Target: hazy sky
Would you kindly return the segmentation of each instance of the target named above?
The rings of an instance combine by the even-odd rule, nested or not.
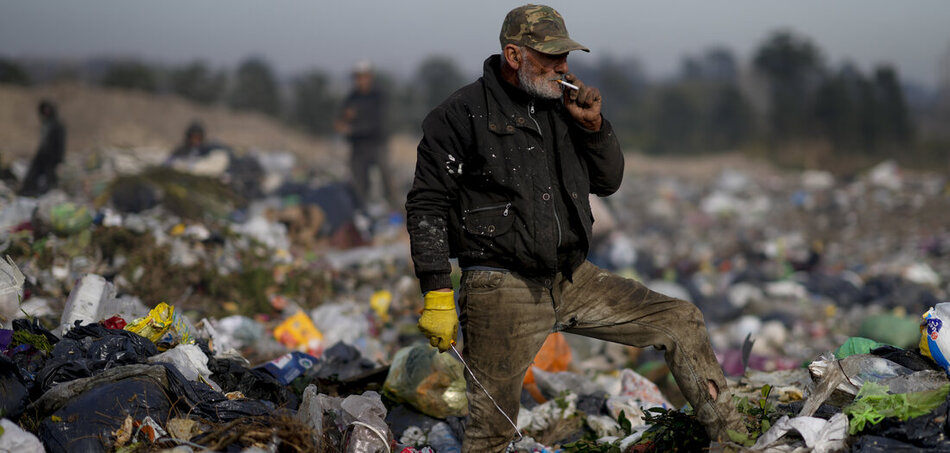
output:
[[[479,72],[483,58],[498,50],[498,32],[505,13],[520,2],[499,1],[403,0],[344,1],[290,0],[164,0],[152,1],[112,0],[0,0],[0,56],[77,57],[127,54],[170,64],[201,57],[220,65],[234,65],[249,54],[264,55],[283,76],[315,65],[342,75],[357,61],[367,58],[397,74],[409,74],[424,57],[435,53],[452,55],[468,75]],[[789,28],[811,38],[824,51],[827,61],[836,64],[847,58],[865,69],[882,61],[896,64],[902,76],[931,87],[937,81],[939,60],[950,50],[950,0],[895,1],[891,0],[721,0],[638,1],[630,0],[557,0],[548,2],[563,14],[572,37],[594,50],[591,55],[574,55],[570,58],[593,63],[598,56],[638,57],[650,78],[675,74],[684,55],[695,54],[714,44],[725,45],[746,62],[756,46],[774,29]]]

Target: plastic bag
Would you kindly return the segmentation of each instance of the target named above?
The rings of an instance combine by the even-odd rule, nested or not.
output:
[[[420,432],[421,441],[418,443],[405,442],[401,441],[402,444],[416,446],[425,446],[425,433],[432,429],[430,428],[442,420],[423,414],[419,412],[407,404],[400,404],[388,410],[386,421],[393,433],[405,435],[413,428],[418,428]],[[418,436],[413,438],[418,440]]]
[[[389,446],[392,441],[392,436],[385,421],[386,409],[382,402],[379,394],[371,390],[361,395],[350,395],[341,402],[342,420],[347,427],[342,446],[344,452],[360,453],[389,452]]]
[[[837,413],[829,420],[813,417],[800,417],[790,418],[786,415],[781,418],[766,432],[759,437],[752,449],[757,450],[762,450],[772,445],[789,431],[794,430],[798,432],[804,440],[807,447],[811,448],[814,453],[824,453],[840,451],[845,448],[845,442],[847,437],[848,419],[843,413]]]
[[[859,337],[849,337],[835,352],[835,357],[838,359],[842,359],[849,356],[857,354],[867,354],[877,348],[888,345],[867,338]]]
[[[308,353],[315,356],[319,356],[322,352],[321,344],[323,339],[321,332],[317,329],[312,320],[304,311],[298,311],[297,313],[289,317],[274,329],[274,338],[281,343],[289,348]]]
[[[108,329],[100,324],[77,325],[70,329],[52,350],[52,356],[37,374],[36,382],[44,392],[58,384],[81,378],[93,376],[106,370],[124,365],[144,363],[148,358],[158,353],[155,345],[147,339],[128,331]]]
[[[944,431],[946,419],[946,404],[942,404],[935,409],[926,414],[904,421],[894,418],[886,418],[877,424],[865,427],[860,436],[881,436],[913,444],[923,450],[928,451],[932,448],[943,446],[939,451],[948,451],[950,446]]]
[[[6,255],[5,260],[0,258],[0,325],[9,325],[9,322],[16,316],[19,309],[19,305],[23,295],[23,291],[22,287],[25,280],[25,277],[11,258]]]
[[[194,381],[203,382],[207,384],[217,391],[221,391],[221,387],[219,386],[210,379],[211,372],[207,366],[208,358],[197,345],[191,344],[182,344],[157,355],[148,358],[148,363],[168,363],[174,365],[187,380]]]
[[[18,425],[7,419],[2,419],[0,422],[0,432],[3,432],[0,436],[0,451],[6,452],[29,453],[46,453],[45,449],[39,439],[31,433],[22,429]]]
[[[216,321],[208,321],[209,332],[213,341],[214,351],[223,353],[232,350],[240,350],[255,345],[265,334],[264,327],[260,324],[249,318],[237,315],[233,315]]]
[[[384,385],[384,392],[391,398],[398,402],[406,402],[425,414],[439,418],[451,416],[465,416],[468,412],[468,406],[463,364],[449,354],[440,354],[437,349],[426,345],[419,344],[399,350],[394,358]]]
[[[915,452],[920,450],[919,447],[897,440],[884,437],[868,435],[859,437],[852,447],[850,451],[854,453],[884,453],[907,452]]]
[[[831,353],[823,355],[809,365],[808,369],[816,381],[824,381],[826,375],[831,376],[837,382],[834,387],[852,395],[857,394],[860,386],[867,381],[882,383],[888,379],[912,374],[913,371],[898,364],[882,358],[868,354],[859,354],[850,356],[837,361]]]
[[[615,418],[603,415],[588,415],[585,420],[586,424],[594,433],[597,438],[601,438],[609,436],[617,436],[623,433],[620,425]],[[627,414],[625,411],[625,417]]]
[[[523,432],[550,434],[552,426],[555,430],[565,428],[572,429],[573,427],[568,424],[561,423],[562,421],[574,418],[576,413],[576,406],[577,394],[569,393],[557,401],[551,400],[539,405],[530,411],[524,410],[520,410],[517,416],[516,424],[519,431]]]
[[[944,302],[936,305],[923,315],[923,320],[920,326],[920,336],[919,347],[921,352],[924,356],[932,358],[941,368],[950,374],[950,361],[947,360],[950,355],[950,332],[942,331],[944,327],[943,324],[950,322],[950,302]]]
[[[8,358],[4,355],[0,354],[0,393],[0,417],[7,417],[16,420],[23,411],[29,402],[29,391],[16,365]]]
[[[281,385],[277,379],[265,370],[247,368],[243,362],[233,359],[211,359],[207,365],[212,372],[211,378],[226,392],[240,391],[248,398],[260,399],[270,401],[281,407],[296,408],[298,404],[297,396],[285,386]]]
[[[536,355],[532,364],[529,368],[525,376],[523,383],[525,387],[536,401],[540,403],[546,400],[535,383],[534,369],[537,368],[547,372],[562,372],[567,370],[572,358],[572,351],[563,334],[559,332],[555,332],[547,337],[541,348]]]
[[[569,372],[561,372],[551,373],[535,368],[534,373],[536,383],[538,388],[543,396],[548,399],[555,398],[566,391],[579,395],[588,395],[597,393],[601,393],[605,390],[585,376],[577,373]]]
[[[625,369],[621,371],[621,385],[622,383],[621,395],[627,395],[632,396],[643,403],[644,406],[649,405],[667,408],[673,407],[659,389],[657,385],[643,376],[630,369]]]
[[[943,371],[943,368],[938,366],[930,357],[924,356],[916,350],[906,350],[892,346],[887,345],[872,350],[870,353],[876,356],[881,357],[906,367],[915,371],[932,370]]]
[[[858,393],[854,402],[842,411],[851,417],[849,433],[853,435],[863,430],[868,423],[873,424],[878,423],[886,417],[895,417],[905,420],[929,413],[933,409],[943,403],[950,391],[950,383],[936,390],[896,394],[888,394],[888,387],[872,382],[865,382]]]
[[[310,312],[310,316],[322,334],[326,344],[334,344],[338,342],[342,342],[352,345],[357,345],[361,340],[370,336],[371,327],[365,307],[352,302],[342,302],[340,303],[326,303],[319,306]]]
[[[635,397],[631,395],[618,395],[609,397],[606,402],[608,413],[615,421],[618,418],[620,413],[623,412],[625,416],[630,422],[632,427],[638,426],[644,423],[644,413],[642,407],[658,407],[651,404],[645,404]]]
[[[393,297],[391,292],[387,290],[378,290],[370,297],[370,306],[383,323],[389,322],[389,308],[392,302]]]
[[[320,379],[342,381],[346,381],[350,379],[364,374],[376,368],[376,364],[372,361],[363,357],[359,350],[352,346],[342,342],[338,342],[328,349],[325,350],[320,360],[306,374]]]
[[[164,351],[180,344],[194,343],[191,337],[191,328],[188,322],[180,313],[176,312],[174,307],[162,302],[152,309],[147,316],[134,320],[126,326],[125,330],[139,334],[155,343],[159,351]]]
[[[160,383],[149,377],[136,377],[99,385],[70,400],[62,407],[49,416],[43,418],[38,431],[39,437],[50,453],[82,451],[107,451],[114,431],[121,426],[122,421],[128,414],[134,419],[141,419],[150,415],[162,423],[169,412],[171,405],[164,388]]]
[[[49,215],[50,226],[54,232],[64,235],[69,235],[77,233],[87,228],[92,224],[93,218],[87,207],[77,205],[71,202],[66,202],[55,206],[50,210]]]
[[[331,444],[333,438],[341,435],[340,427],[333,422],[334,416],[327,417],[326,414],[331,413],[340,414],[342,398],[319,394],[315,385],[309,385],[303,392],[301,403],[296,414],[296,418],[310,427],[313,432],[312,436],[319,451],[331,451],[338,445],[325,445],[329,439]]]
[[[459,453],[461,450],[461,444],[452,431],[449,425],[443,421],[433,426],[428,434],[427,439],[428,444],[438,453]]]

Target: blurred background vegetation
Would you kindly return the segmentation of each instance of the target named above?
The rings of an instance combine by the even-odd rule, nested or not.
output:
[[[682,59],[678,75],[660,80],[648,80],[636,58],[601,57],[595,65],[571,62],[571,71],[603,92],[605,116],[613,123],[625,148],[650,154],[691,155],[739,151],[768,159],[789,167],[846,170],[891,157],[908,166],[947,169],[950,163],[950,61],[943,62],[943,72],[936,91],[928,91],[903,81],[897,67],[883,63],[865,71],[848,62],[833,65],[827,62],[818,43],[791,30],[777,30],[757,45],[748,61],[741,60],[727,47],[708,47]],[[329,68],[318,67],[280,78],[265,58],[251,55],[236,67],[214,67],[201,59],[174,66],[133,59],[92,59],[80,63],[45,60],[0,58],[0,83],[26,86],[67,81],[113,88],[180,96],[202,105],[224,105],[236,110],[260,112],[315,136],[330,136],[339,104],[349,88],[349,80],[334,79]],[[418,135],[423,116],[456,89],[474,80],[475,74],[464,74],[452,56],[432,55],[420,63],[412,76],[397,78],[385,68],[376,68],[378,80],[390,99],[388,116],[391,132]]]

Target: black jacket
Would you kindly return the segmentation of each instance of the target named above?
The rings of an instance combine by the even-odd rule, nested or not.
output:
[[[343,110],[351,108],[355,110],[355,115],[350,125],[351,129],[347,137],[351,141],[365,140],[370,141],[381,141],[386,138],[385,121],[385,97],[382,92],[374,88],[369,93],[351,92],[343,102]]]
[[[500,75],[500,56],[494,55],[485,62],[483,77],[456,92],[427,116],[423,123],[423,137],[418,147],[415,177],[406,203],[408,228],[415,271],[423,291],[451,286],[449,257],[457,257],[461,266],[488,266],[509,269],[549,287],[556,272],[570,273],[586,258],[593,220],[588,199],[589,193],[604,196],[619,189],[623,172],[623,155],[610,123],[604,120],[600,131],[590,132],[577,125],[563,106],[558,103],[551,123],[556,141],[558,171],[553,173],[544,154],[543,141],[529,109],[530,98],[520,90],[513,91]],[[558,228],[565,228],[578,224],[584,231],[575,231],[581,243],[566,256],[558,257],[557,242]],[[573,218],[556,220],[551,194],[560,188]],[[558,262],[569,262],[569,269],[558,269]]]

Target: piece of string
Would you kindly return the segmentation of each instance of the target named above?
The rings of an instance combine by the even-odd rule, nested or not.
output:
[[[492,396],[487,390],[479,381],[454,345],[454,343],[450,346],[471,376],[473,380],[482,390],[492,402],[498,411],[502,414],[515,430],[521,441],[524,437],[517,426],[502,408],[498,404]]]

